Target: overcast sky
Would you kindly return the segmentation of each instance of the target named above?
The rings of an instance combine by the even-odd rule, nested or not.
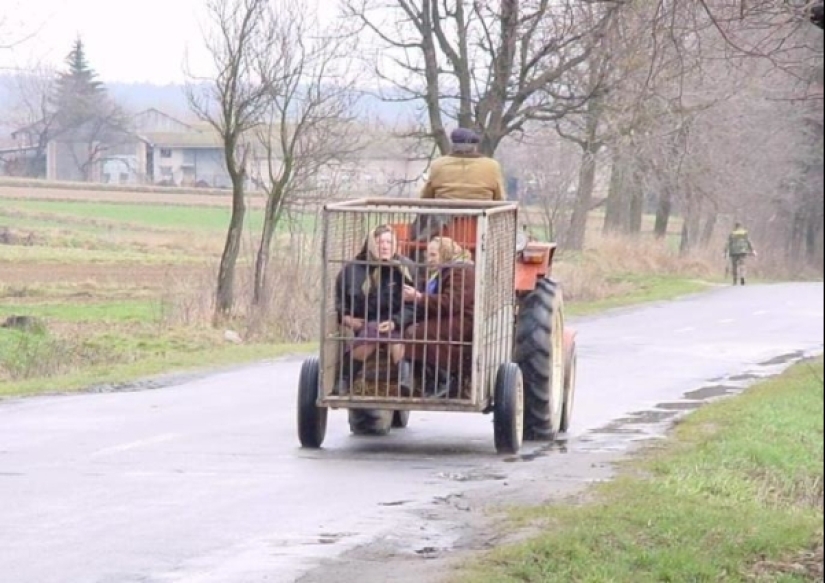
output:
[[[201,27],[205,17],[203,12],[204,0],[0,0],[0,47],[27,35],[33,35],[29,40],[9,50],[0,48],[0,68],[29,67],[34,63],[44,63],[60,68],[75,39],[80,34],[84,40],[88,60],[103,81],[169,83],[179,83],[184,80],[183,65],[188,50],[190,63],[195,72],[203,72],[209,63],[204,54]],[[336,0],[317,0],[330,12],[335,9]]]

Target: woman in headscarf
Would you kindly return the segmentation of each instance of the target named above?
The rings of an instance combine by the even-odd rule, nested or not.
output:
[[[419,342],[408,344],[406,357],[424,365],[437,375],[437,393],[441,395],[450,392],[450,387],[465,382],[471,370],[472,342],[474,321],[475,271],[471,255],[453,240],[445,237],[435,237],[429,244],[427,250],[427,262],[430,270],[426,291],[421,292],[408,285],[403,296],[417,307],[417,323],[407,329],[405,337]]]
[[[379,340],[403,339],[404,329],[414,318],[414,309],[403,301],[404,286],[412,285],[413,281],[403,258],[399,256],[397,238],[391,226],[382,225],[373,230],[368,236],[362,249],[355,259],[343,268],[336,281],[336,304],[340,324],[353,331],[354,337],[343,355],[339,379],[333,394],[343,395],[348,392],[352,382],[361,371],[365,362],[379,349]],[[412,391],[412,371],[410,363],[405,360],[405,349],[402,343],[390,344],[390,353],[394,364],[398,366],[398,381],[401,388],[407,391]]]

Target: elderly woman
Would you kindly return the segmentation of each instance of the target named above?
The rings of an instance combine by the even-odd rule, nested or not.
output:
[[[406,329],[405,337],[419,342],[409,344],[406,352],[409,359],[422,364],[436,373],[437,394],[445,396],[456,385],[455,381],[463,381],[470,372],[471,346],[474,320],[475,272],[471,255],[450,238],[437,237],[430,242],[427,249],[427,262],[430,269],[426,292],[419,291],[410,286],[405,287],[404,298],[416,306],[418,322]]]
[[[334,394],[342,395],[348,393],[352,382],[361,371],[365,362],[377,352],[381,341],[402,339],[404,328],[414,319],[414,310],[403,298],[405,286],[412,285],[412,279],[405,263],[407,260],[399,256],[396,236],[391,226],[379,226],[369,234],[362,249],[353,261],[344,266],[336,281],[336,304],[340,324],[353,331],[354,337],[343,355],[339,380],[334,390]],[[405,360],[405,349],[402,343],[390,343],[390,352],[393,363],[398,366],[398,380],[401,387],[408,391],[412,391],[412,371],[410,363]]]

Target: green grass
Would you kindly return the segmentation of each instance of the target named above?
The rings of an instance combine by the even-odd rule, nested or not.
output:
[[[95,263],[148,264],[200,262],[202,258],[169,251],[124,249],[88,249],[72,247],[32,246],[10,246],[2,245],[0,249],[0,262],[42,264]]]
[[[798,574],[768,572],[760,579],[749,579],[755,564],[764,557],[773,562],[794,561],[802,552],[822,544],[823,416],[823,361],[798,365],[782,376],[753,388],[744,395],[702,408],[678,426],[670,442],[626,466],[622,478],[594,489],[592,502],[579,506],[558,506],[518,509],[513,515],[517,522],[539,524],[545,533],[527,543],[497,550],[456,578],[461,583],[557,582],[562,583],[681,583],[762,581],[780,583],[811,581]]]
[[[117,322],[146,322],[159,321],[161,314],[161,304],[157,301],[147,299],[141,300],[102,302],[52,303],[34,304],[30,303],[22,304],[0,303],[0,321],[11,315],[31,316],[43,319],[53,319],[71,323],[86,323],[95,322],[103,324]]]
[[[296,353],[305,353],[315,349],[316,345],[294,344],[251,344],[239,346],[231,345],[204,349],[194,352],[180,352],[174,350],[160,354],[146,356],[134,362],[112,364],[100,364],[53,378],[35,378],[18,381],[0,382],[0,398],[19,397],[81,391],[90,387],[107,384],[117,385],[156,375],[174,373],[207,371],[230,365],[249,363]],[[3,349],[3,335],[0,333],[0,349]],[[156,344],[168,346],[163,340],[156,340]]]
[[[61,215],[92,220],[104,220],[178,230],[225,230],[230,216],[230,210],[226,208],[191,206],[183,206],[124,203],[75,202],[67,201],[5,201],[9,209],[33,213],[47,213],[57,216]],[[258,218],[261,213],[249,211],[250,220]]]
[[[590,315],[611,309],[636,305],[644,303],[668,300],[683,296],[708,290],[714,283],[709,282],[683,278],[675,276],[663,276],[644,274],[629,274],[616,278],[632,284],[634,288],[631,292],[600,300],[588,302],[580,302],[570,301],[566,303],[565,309],[567,314],[571,316],[579,316]]]
[[[73,201],[31,201],[9,200],[2,203],[10,211],[32,214],[47,213],[55,218],[56,223],[63,217],[93,221],[110,221],[118,223],[179,231],[225,232],[231,213],[230,208],[199,206],[123,203],[109,203]],[[247,228],[258,233],[262,224],[262,213],[260,209],[248,208],[246,218]],[[295,218],[299,223],[308,228],[315,218],[314,214]],[[27,219],[34,220],[41,226],[50,224],[47,218],[37,217]],[[280,230],[286,230],[287,226],[285,222],[280,225]],[[13,223],[7,217],[3,222]]]

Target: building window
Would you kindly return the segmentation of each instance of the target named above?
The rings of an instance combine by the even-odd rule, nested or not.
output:
[[[160,150],[160,154],[161,158],[171,158],[172,156],[172,150],[168,148],[163,148]]]

